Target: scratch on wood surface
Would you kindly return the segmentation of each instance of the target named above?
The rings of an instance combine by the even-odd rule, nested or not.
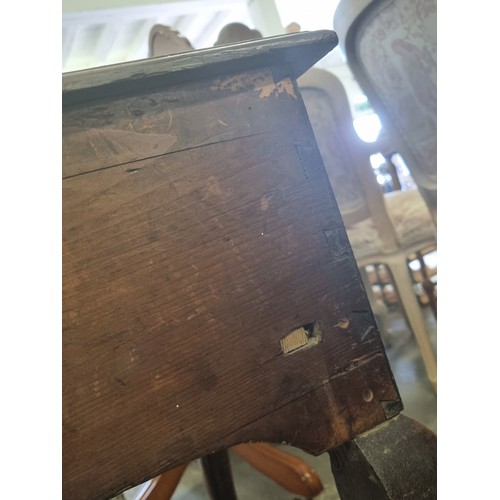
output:
[[[92,141],[89,140],[88,142],[96,158],[99,158],[99,154],[97,149],[95,145]]]
[[[289,95],[295,99],[298,99],[291,79],[287,77],[276,83],[270,77],[266,78],[262,78],[262,74],[257,76],[249,73],[245,73],[237,75],[219,78],[215,82],[210,88],[212,90],[224,90],[232,92],[238,92],[250,90],[254,90],[259,94],[259,98],[268,98],[272,96],[277,96],[283,93]]]
[[[168,110],[169,118],[169,122],[167,127],[167,131],[169,131],[172,125],[173,121],[173,116],[171,110]]]
[[[260,203],[261,212],[262,211],[267,211],[270,206],[270,201],[272,197],[272,196],[265,195],[261,198]]]
[[[94,375],[94,381],[92,384],[92,388],[97,398],[101,396],[99,376],[96,368],[96,371]]]
[[[361,338],[361,341],[364,341],[368,335],[369,336],[371,334],[376,332],[377,331],[375,327],[371,325],[372,326],[369,326],[363,334]]]
[[[150,133],[119,129],[105,129],[90,128],[76,130],[66,138],[67,149],[71,149],[72,145],[84,144],[86,143],[90,145],[94,154],[99,158],[101,154],[105,154],[122,155],[124,151],[131,152],[149,152],[160,147],[162,152],[167,153],[177,143],[178,139],[177,134],[167,133]]]
[[[214,196],[218,198],[223,201],[226,201],[230,196],[230,191],[224,191],[220,185],[220,184],[216,177],[210,176],[207,180],[205,187],[201,190],[203,194],[203,200],[207,200],[209,197]]]

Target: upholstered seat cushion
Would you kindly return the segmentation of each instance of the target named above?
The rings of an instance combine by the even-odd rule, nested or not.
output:
[[[394,225],[397,239],[401,246],[407,246],[434,239],[436,239],[436,229],[430,213],[426,204],[418,189],[413,189],[406,191],[397,191],[386,194],[384,198],[389,217]]]
[[[384,199],[388,214],[394,227],[397,240],[402,247],[406,247],[431,240],[436,238],[435,226],[424,200],[417,189],[403,191],[397,191],[385,194]],[[346,228],[355,257],[359,259],[383,253],[381,241],[371,218],[369,218]]]

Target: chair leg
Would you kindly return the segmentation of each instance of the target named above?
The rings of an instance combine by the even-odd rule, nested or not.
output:
[[[201,462],[209,495],[212,500],[237,500],[231,470],[229,456],[227,450],[222,450],[202,457]]]
[[[387,328],[387,323],[388,309],[386,305],[377,300],[373,291],[372,286],[369,280],[364,265],[359,268],[360,273],[366,292],[369,301],[379,329],[379,330],[383,336]]]
[[[434,295],[434,285],[430,279],[427,272],[426,268],[426,264],[422,252],[418,251],[415,253],[420,264],[420,267],[423,280],[422,283],[423,288],[429,299],[429,305],[433,313],[435,318],[437,319],[437,303],[436,298]]]
[[[413,333],[418,344],[428,377],[435,391],[437,389],[437,369],[436,358],[432,348],[423,314],[417,298],[414,292],[412,282],[407,265],[406,258],[391,258],[387,263],[391,270],[393,277],[406,318],[410,328]]]
[[[138,494],[135,498],[135,500],[169,500],[175,491],[188,465],[182,465],[166,472],[152,479]]]
[[[304,460],[268,444],[262,443],[253,443],[234,446],[229,449],[234,452],[253,467],[274,481],[288,491],[297,495],[308,498],[313,498],[321,493],[323,486],[318,475]]]
[[[418,422],[401,414],[335,449],[329,451],[332,471],[341,500],[421,500],[437,498],[437,436]]]

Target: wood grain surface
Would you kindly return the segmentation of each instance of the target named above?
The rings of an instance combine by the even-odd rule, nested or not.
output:
[[[63,112],[63,497],[71,500],[105,498],[203,455],[246,441],[286,442],[318,455],[398,413],[401,404],[333,195],[293,76],[276,80],[275,68],[264,68],[206,78],[145,93],[71,104]],[[302,327],[307,338],[296,349],[283,351],[287,336]]]

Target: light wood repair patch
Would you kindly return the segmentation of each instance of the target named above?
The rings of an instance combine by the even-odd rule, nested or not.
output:
[[[280,340],[281,348],[284,355],[296,351],[301,348],[310,347],[317,344],[320,338],[319,333],[319,329],[315,323],[310,323],[294,330],[290,333]]]

